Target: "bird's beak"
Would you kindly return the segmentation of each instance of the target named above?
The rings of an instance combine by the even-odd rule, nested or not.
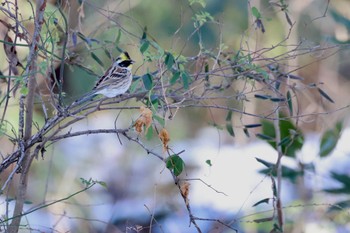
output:
[[[136,62],[133,60],[131,60],[131,64],[134,64]]]

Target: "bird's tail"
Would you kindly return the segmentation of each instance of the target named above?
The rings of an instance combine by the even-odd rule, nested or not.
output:
[[[92,91],[92,92],[87,93],[78,99],[74,101],[71,105],[71,106],[75,106],[80,105],[84,103],[93,99],[96,95],[96,91]]]

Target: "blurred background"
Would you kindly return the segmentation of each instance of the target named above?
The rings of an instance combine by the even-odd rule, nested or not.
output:
[[[157,70],[159,65],[156,59],[158,48],[150,54],[144,51],[144,34],[164,50],[186,57],[195,57],[202,51],[236,53],[240,50],[252,54],[257,65],[264,65],[264,61],[273,58],[279,61],[280,69],[303,79],[295,85],[299,97],[297,105],[299,115],[304,115],[296,126],[304,135],[303,145],[294,157],[283,158],[283,164],[290,168],[291,173],[284,176],[282,193],[285,215],[286,232],[350,232],[348,201],[350,186],[343,186],[350,180],[348,131],[347,126],[349,95],[350,54],[348,48],[350,24],[350,1],[303,0],[287,1],[178,0],[174,1],[152,0],[86,1],[49,1],[46,14],[47,20],[47,33],[51,30],[55,42],[60,43],[64,14],[68,22],[68,38],[63,88],[65,102],[70,103],[91,89],[99,76],[105,71],[122,50],[126,50],[136,63],[132,71],[136,77]],[[189,225],[189,216],[185,205],[171,175],[162,161],[126,139],[112,134],[82,136],[63,140],[48,147],[44,155],[34,162],[29,184],[27,210],[55,200],[63,200],[26,216],[22,232],[196,232],[195,227]],[[192,108],[186,108],[178,110],[173,120],[166,120],[165,126],[170,134],[170,147],[177,152],[185,150],[181,157],[185,163],[185,172],[180,176],[190,183],[189,200],[194,215],[204,220],[198,222],[203,232],[235,232],[219,223],[205,219],[217,219],[242,232],[271,232],[274,213],[271,201],[254,206],[259,201],[273,197],[270,177],[262,172],[265,167],[256,160],[256,157],[275,164],[277,153],[269,144],[254,136],[260,129],[252,129],[249,138],[241,125],[261,122],[259,118],[234,115],[231,123],[236,129],[234,138],[224,129],[227,111]],[[71,132],[89,129],[130,127],[140,114],[137,108],[143,104],[135,99],[116,106],[132,106],[136,109],[100,111],[71,126]],[[320,143],[324,133],[335,128],[335,123],[343,121],[342,134],[337,139],[338,145],[326,156],[320,156]],[[247,95],[248,101],[243,103],[237,100],[234,104],[257,115],[263,114],[267,107],[262,102]],[[18,0],[20,17],[29,32],[33,32],[31,2]],[[8,192],[0,197],[0,213],[4,215],[12,211],[15,186],[11,186]],[[11,98],[6,121],[16,129],[18,122],[18,96]],[[153,137],[139,136],[144,145],[165,156],[162,144],[154,131]],[[64,198],[84,188],[81,179],[103,181],[107,186],[97,185],[68,199]],[[15,148],[4,133],[0,138],[1,154],[3,158]],[[5,53],[1,47],[0,52],[2,74],[7,76],[8,70]],[[20,60],[26,60],[28,49],[23,46],[16,46]],[[48,78],[41,76],[38,80],[40,92],[44,94]],[[45,120],[39,105],[35,120],[41,126]],[[238,81],[229,91],[239,93],[246,87]],[[312,84],[322,89],[335,102],[328,101]],[[139,82],[134,82],[131,92],[145,87]],[[5,181],[11,169],[1,173],[1,182]],[[262,21],[265,31],[256,23],[257,17]],[[259,18],[253,12],[253,7],[259,10]],[[288,59],[278,59],[281,54],[288,55]],[[196,23],[204,21],[203,25],[197,30]],[[301,165],[310,165],[310,169],[300,169]],[[6,33],[6,29],[0,28],[2,38]],[[0,18],[6,21],[6,15],[0,12]],[[336,171],[345,177],[336,176],[331,171]],[[1,82],[1,90],[3,95],[5,83]],[[41,64],[44,70],[46,64],[44,59]],[[283,2],[287,4],[287,8],[281,7]],[[264,51],[257,56],[255,51]],[[58,63],[55,72],[60,72]],[[195,71],[195,65],[188,70]]]

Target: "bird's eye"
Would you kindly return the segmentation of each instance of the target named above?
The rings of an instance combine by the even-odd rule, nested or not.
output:
[[[119,66],[123,67],[127,67],[132,63],[128,60],[124,61],[123,61],[119,63]]]

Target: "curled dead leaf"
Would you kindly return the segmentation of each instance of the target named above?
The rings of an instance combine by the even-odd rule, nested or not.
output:
[[[143,123],[141,119],[142,118],[138,118],[135,123],[134,125],[135,129],[139,134],[142,133],[142,128],[144,124]]]
[[[146,134],[148,130],[152,123],[152,118],[153,114],[151,110],[143,106],[141,106],[139,110],[140,110],[141,114],[139,118],[136,121],[134,125],[135,129],[139,134],[142,133],[143,127],[145,127],[145,132]]]
[[[168,148],[168,144],[170,140],[170,136],[168,132],[164,127],[160,132],[159,135],[159,137],[162,142],[163,146],[163,150],[166,151]]]
[[[190,204],[189,203],[189,197],[188,199],[189,191],[190,183],[185,181],[186,182],[181,182],[180,186],[180,190],[182,195],[185,199],[186,205]]]

